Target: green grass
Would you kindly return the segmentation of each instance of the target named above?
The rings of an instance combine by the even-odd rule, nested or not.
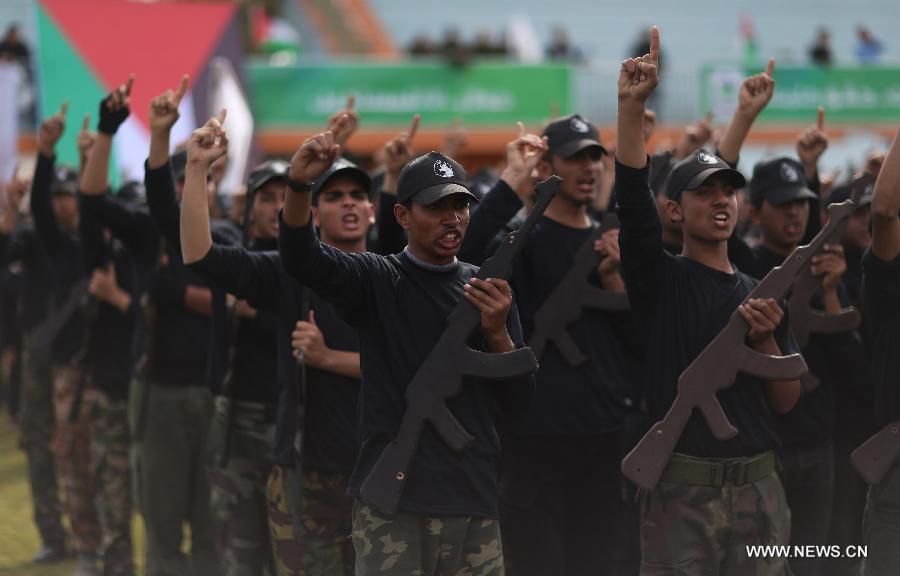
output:
[[[0,574],[7,576],[71,576],[74,570],[74,560],[47,566],[38,566],[31,563],[31,558],[40,546],[39,535],[33,521],[30,489],[27,480],[25,455],[18,447],[19,433],[6,414],[0,413]],[[132,538],[136,561],[143,566],[145,540],[143,526],[139,516],[135,514],[132,523]]]

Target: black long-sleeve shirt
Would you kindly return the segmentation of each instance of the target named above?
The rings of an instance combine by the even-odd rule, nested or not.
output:
[[[179,215],[171,163],[162,166],[152,170],[145,164],[145,184],[150,212],[165,241],[161,264],[149,279],[148,293],[154,310],[154,323],[150,345],[149,379],[155,384],[173,387],[181,387],[209,385],[214,369],[221,373],[224,361],[213,363],[210,358],[210,342],[212,331],[210,317],[187,308],[185,301],[188,286],[207,287],[204,279],[184,266],[178,241]]]
[[[52,194],[51,187],[55,158],[48,158],[38,153],[31,193],[31,209],[36,235],[48,259],[52,280],[51,298],[53,305],[62,305],[70,296],[71,292],[88,273],[78,229],[66,230],[58,224],[52,205]],[[64,364],[74,361],[76,356],[83,348],[84,339],[88,329],[87,316],[84,307],[77,307],[52,343],[52,361],[57,364]]]
[[[270,348],[277,353],[277,360],[270,367],[278,373],[270,382],[257,376],[257,386],[278,395],[278,408],[274,454],[275,464],[294,466],[294,436],[297,429],[297,364],[292,355],[291,345],[292,333],[304,307],[304,291],[309,295],[307,305],[315,314],[316,324],[322,332],[326,345],[333,350],[359,352],[357,332],[342,320],[331,305],[309,291],[285,273],[278,253],[273,251],[251,251],[242,247],[213,245],[201,261],[191,264],[192,268],[237,297],[244,299],[261,314],[267,314],[276,319],[274,341]],[[357,416],[360,383],[357,379],[308,366],[306,387],[303,459],[304,468],[348,474],[352,472],[358,451]]]
[[[644,372],[646,403],[649,417],[655,421],[661,420],[675,399],[678,377],[726,324],[734,311],[756,285],[757,281],[737,270],[732,274],[713,269],[691,259],[670,255],[663,249],[661,227],[649,183],[649,165],[639,171],[616,162],[615,197],[617,212],[621,225],[619,238],[622,268],[631,304],[645,337]],[[719,392],[717,397],[730,421],[738,428],[738,435],[722,443],[713,436],[701,414],[697,410],[692,414],[676,446],[676,451],[697,457],[722,458],[749,456],[778,447],[780,443],[773,415],[766,401],[763,381],[740,373],[732,386]],[[783,355],[795,352],[796,346],[790,336],[787,322],[783,321],[776,331],[775,338]]]
[[[897,343],[900,339],[900,256],[891,261],[880,260],[870,249],[864,255],[862,261],[864,275],[863,282],[863,302],[866,319],[864,326],[865,341],[869,354],[875,399],[875,424],[880,427],[900,419],[900,356],[897,352]]]
[[[405,390],[444,331],[448,315],[462,297],[463,286],[477,271],[477,267],[460,262],[440,269],[426,269],[405,254],[382,257],[371,253],[347,254],[320,243],[311,224],[295,229],[280,221],[279,248],[286,272],[332,303],[344,319],[359,331],[363,380],[359,436],[362,444],[349,488],[350,495],[358,498],[360,486],[387,444],[395,438],[406,409]],[[447,401],[448,409],[475,439],[471,446],[459,453],[450,449],[430,425],[424,426],[399,508],[416,514],[497,517],[498,471],[500,446],[495,427],[501,412],[524,409],[533,394],[533,379],[527,378],[489,382],[467,377],[459,394]],[[515,346],[524,345],[515,304],[508,318],[508,329]],[[483,337],[474,337],[470,343],[484,350]]]
[[[20,319],[22,333],[26,335],[45,318],[52,289],[53,276],[47,256],[36,235],[32,222],[30,221],[20,222],[10,236],[0,234],[0,260],[4,265],[16,262],[22,265],[21,315]]]
[[[602,434],[623,428],[630,405],[635,406],[633,385],[635,360],[628,346],[634,335],[630,333],[630,313],[584,309],[580,317],[566,327],[570,337],[589,359],[581,366],[570,366],[554,344],[549,344],[544,351],[536,377],[536,393],[530,408],[513,422],[512,431],[518,435],[581,436]],[[594,232],[594,227],[578,229],[563,225],[545,216],[539,219],[515,263],[510,281],[518,303],[524,335],[527,341],[534,332],[534,317],[552,291],[567,274],[573,263],[573,256]],[[460,253],[460,259],[480,265],[486,255],[480,247],[491,242],[523,206],[520,199],[506,183],[499,180],[474,210]],[[599,286],[599,280],[594,273],[590,281]]]

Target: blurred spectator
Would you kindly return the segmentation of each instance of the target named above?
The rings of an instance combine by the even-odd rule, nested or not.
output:
[[[883,46],[880,41],[875,38],[867,28],[860,26],[857,28],[856,57],[860,64],[868,65],[875,64],[879,61],[883,50]]]
[[[450,27],[445,29],[442,43],[439,50],[442,57],[450,64],[454,66],[464,66],[470,62],[472,55],[471,51],[465,46],[462,40],[458,29]]]
[[[22,40],[17,24],[12,24],[8,27],[4,36],[0,42],[0,53],[5,53],[10,55],[27,69],[30,69],[30,52],[28,48]]]
[[[813,64],[826,67],[832,65],[832,54],[830,44],[830,33],[824,28],[820,28],[817,35],[815,43],[810,49],[809,54]]]
[[[409,55],[415,57],[421,57],[432,56],[437,53],[437,49],[433,42],[424,34],[420,33],[413,38],[408,48]]]
[[[496,40],[490,30],[481,27],[476,33],[474,42],[472,48],[472,54],[476,57],[501,57],[506,56],[507,52],[505,42],[502,38]]]
[[[566,30],[561,26],[558,25],[553,28],[550,43],[547,47],[545,52],[548,59],[553,60],[563,60],[578,63],[583,62],[584,58],[580,50],[571,44]]]

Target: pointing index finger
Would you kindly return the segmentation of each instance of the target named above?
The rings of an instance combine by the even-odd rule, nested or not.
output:
[[[415,136],[418,129],[421,117],[419,114],[415,114],[412,121],[410,128],[407,134],[407,140],[410,144],[412,142]]]
[[[824,127],[825,112],[823,106],[819,105],[817,108],[817,129],[821,131]]]
[[[90,114],[86,113],[84,117],[82,127],[82,131],[89,131]]]
[[[521,138],[525,136],[525,129],[524,125],[521,121],[517,121],[516,123],[517,129],[517,138]]]
[[[775,67],[775,58],[770,58],[768,62],[765,70],[765,74],[771,78],[773,75]]]
[[[67,114],[69,104],[68,101],[63,101],[60,108],[59,113],[60,116],[64,119]]]
[[[347,101],[346,108],[349,112],[350,111],[354,110],[356,98],[356,96],[351,94],[348,98]]]
[[[125,88],[125,94],[126,96],[130,96],[135,78],[135,74],[133,73],[129,75]]]
[[[220,125],[224,124],[227,113],[227,109],[223,107],[219,112],[216,117]]]
[[[188,87],[189,75],[184,74],[181,79],[174,98],[175,100],[175,104],[178,105],[186,93]]]
[[[660,34],[658,26],[653,26],[651,30],[650,55],[654,65],[658,66],[659,62],[660,42]]]

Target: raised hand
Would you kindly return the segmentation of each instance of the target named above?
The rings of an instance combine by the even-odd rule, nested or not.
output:
[[[843,247],[839,244],[825,244],[822,252],[812,257],[810,272],[815,276],[821,276],[821,288],[823,293],[832,292],[836,291],[846,270],[846,262]]]
[[[349,95],[345,108],[336,112],[329,118],[328,125],[328,129],[332,132],[335,143],[344,148],[347,142],[350,138],[359,128],[359,118],[358,114],[355,110],[355,95]],[[338,126],[338,122],[342,116],[346,116],[347,120]]]
[[[652,93],[658,84],[659,80],[658,72],[660,39],[659,29],[655,26],[651,30],[651,42],[650,53],[638,58],[627,58],[621,65],[618,83],[618,96],[620,103],[631,102],[643,105]]]
[[[828,147],[828,138],[824,128],[824,118],[825,114],[823,106],[819,106],[817,110],[817,120],[815,125],[806,129],[798,136],[796,144],[797,154],[807,173],[808,178],[814,176],[818,160]]]
[[[471,278],[468,284],[464,284],[464,297],[481,312],[481,326],[484,336],[489,340],[506,336],[507,332],[506,324],[512,301],[512,292],[507,280],[493,278],[482,280],[475,278]]]
[[[621,260],[619,245],[619,229],[611,229],[602,234],[600,238],[595,241],[594,246],[595,251],[604,256],[597,268],[597,274],[603,278],[618,273]]]
[[[774,93],[775,83],[772,76],[773,76],[775,65],[775,58],[770,58],[764,72],[747,78],[743,81],[739,93],[739,99],[738,108],[742,111],[755,117],[763,110],[771,99]]]
[[[322,368],[326,365],[330,351],[324,341],[324,336],[316,324],[314,311],[310,311],[308,321],[298,321],[292,334],[292,349],[294,357],[299,361],[313,367]]]
[[[132,73],[126,83],[121,85],[111,92],[100,104],[98,127],[98,132],[109,135],[114,135],[119,127],[127,118],[130,112],[130,97],[135,77]]]
[[[90,120],[90,114],[85,114],[81,129],[76,137],[76,144],[80,157],[86,157],[88,153],[93,146],[95,141],[95,134],[91,131],[89,126]]]
[[[222,108],[218,115],[208,120],[204,125],[193,132],[187,145],[188,164],[201,164],[207,168],[219,158],[227,153],[228,142],[226,132],[223,126],[226,115],[226,109]]]
[[[43,121],[39,129],[38,144],[38,148],[41,154],[48,158],[55,156],[55,148],[58,141],[64,132],[65,128],[65,121],[68,108],[68,102],[63,102],[58,112]]]
[[[388,175],[392,177],[396,180],[403,168],[412,160],[413,152],[412,144],[418,129],[420,121],[420,115],[416,114],[413,118],[409,129],[386,143],[385,147],[386,167]]]
[[[500,177],[514,190],[518,190],[520,186],[531,174],[547,150],[548,145],[546,137],[541,137],[535,134],[527,133],[523,123],[517,121],[517,137],[507,144],[507,163]]]
[[[294,181],[311,184],[329,169],[339,155],[342,147],[334,141],[334,133],[329,129],[306,140],[292,157],[289,170],[289,178]],[[346,115],[342,115],[332,128],[340,132],[350,120]]]
[[[773,336],[775,330],[782,320],[784,312],[774,299],[767,298],[765,299],[750,299],[738,307],[738,311],[747,322],[750,328],[747,336],[748,342],[754,348],[762,345]]]
[[[168,133],[180,117],[179,108],[180,103],[187,91],[189,80],[189,75],[183,75],[177,88],[174,92],[170,89],[153,99],[150,106],[149,121],[151,131]]]

